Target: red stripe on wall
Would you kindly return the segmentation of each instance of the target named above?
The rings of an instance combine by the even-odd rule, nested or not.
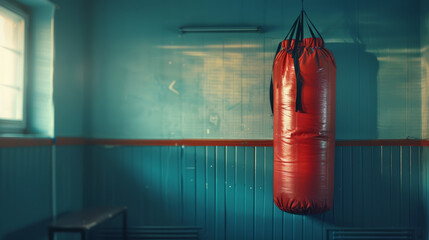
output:
[[[336,146],[429,146],[429,140],[420,140],[398,139],[390,139],[388,140],[382,139],[378,140],[337,140],[336,142]]]
[[[15,147],[42,146],[50,146],[53,144],[53,140],[48,138],[18,138],[4,137],[0,137],[0,147]]]
[[[219,139],[189,139],[167,140],[127,139],[95,139],[85,138],[63,137],[57,137],[55,143],[55,144],[60,146],[75,145],[107,145],[130,146],[262,146],[269,147],[273,146],[272,140],[253,140],[245,139],[241,140]],[[429,146],[429,140],[388,139],[390,140],[383,139],[385,140],[336,140],[336,146]],[[0,147],[38,146],[45,146],[54,145],[54,140],[46,138],[20,138],[0,137]]]
[[[69,137],[58,137],[55,142],[57,146],[58,145],[62,146],[65,145],[84,145],[89,143],[89,139],[85,138]]]
[[[126,139],[90,139],[88,143],[95,145],[118,145],[141,146],[202,146],[272,146],[272,140],[240,140],[206,139],[193,139],[171,140],[158,140]]]
[[[274,145],[272,140],[253,140],[245,139],[241,140],[221,139],[199,139],[157,140],[135,139],[86,139],[83,144],[102,145],[118,145],[141,146],[212,146],[265,146],[269,147]],[[397,139],[382,139],[378,140],[336,140],[336,146],[429,146],[429,140],[419,140]],[[61,141],[58,138],[57,142]]]

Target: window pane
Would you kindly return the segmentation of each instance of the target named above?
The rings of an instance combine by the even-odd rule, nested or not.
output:
[[[21,16],[1,6],[0,7],[0,120],[10,120],[19,122],[23,120],[24,98],[24,46],[24,18]]]
[[[18,71],[22,71],[19,67],[19,54],[13,52],[2,48],[1,46],[0,48],[0,84],[3,85],[8,85],[17,87],[21,88],[22,84],[21,80],[18,76]]]
[[[11,120],[21,120],[23,119],[22,110],[23,105],[22,102],[22,91],[18,91],[17,89],[1,86],[0,87],[0,101],[1,105],[0,112],[0,119]]]
[[[23,18],[3,8],[0,8],[0,46],[2,46],[16,50],[22,51],[22,47],[20,41],[20,35],[22,30],[23,24]]]

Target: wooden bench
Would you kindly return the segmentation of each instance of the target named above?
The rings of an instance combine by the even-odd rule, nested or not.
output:
[[[122,238],[125,240],[127,239],[127,207],[100,207],[96,208],[87,209],[72,213],[53,221],[49,227],[49,239],[53,240],[55,232],[76,232],[81,233],[81,239],[84,240],[87,238],[87,234],[89,230],[98,225],[121,214],[123,215]]]

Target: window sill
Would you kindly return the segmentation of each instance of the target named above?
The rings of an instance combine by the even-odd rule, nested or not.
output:
[[[39,146],[51,146],[53,143],[53,139],[50,137],[45,135],[37,134],[10,134],[2,133],[4,134],[0,134],[0,147],[18,147]]]

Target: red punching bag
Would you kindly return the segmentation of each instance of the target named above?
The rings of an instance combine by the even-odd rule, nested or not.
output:
[[[332,208],[334,187],[335,120],[336,66],[333,54],[325,48],[323,39],[304,11],[302,11],[285,40],[281,42],[282,49],[277,53],[273,66],[273,109],[274,127],[273,131],[274,157],[273,189],[274,201],[278,208],[284,211],[296,214],[308,214],[324,212]],[[304,32],[304,19],[313,38],[303,38]],[[314,31],[320,36],[315,37]]]

